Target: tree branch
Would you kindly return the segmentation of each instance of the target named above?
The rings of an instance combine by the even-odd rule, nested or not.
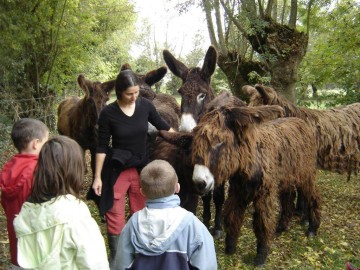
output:
[[[311,12],[311,10],[313,2],[313,0],[310,0],[308,4],[307,15],[307,28],[306,32],[309,37],[310,22]]]
[[[296,27],[297,10],[297,0],[291,0],[290,16],[289,19],[289,27],[293,29],[297,28]]]
[[[67,4],[67,0],[64,0],[64,2],[61,17],[59,21],[58,26],[56,33],[54,42],[54,46],[55,50],[54,49],[54,54],[50,68],[48,75],[47,81],[46,84],[46,91],[48,91],[49,82],[51,77],[52,71],[52,70],[54,66],[58,51],[57,48],[58,35],[63,18],[65,10],[66,4]]]
[[[211,11],[211,5],[208,0],[202,0],[203,6],[205,11],[207,24],[209,34],[211,43],[217,48],[219,47],[218,42],[217,42],[214,28],[212,20]]]
[[[215,0],[214,3],[215,12],[216,22],[218,34],[219,45],[221,53],[225,55],[227,52],[223,30],[223,28],[221,20],[220,8],[219,4],[219,0]]]
[[[227,14],[230,19],[242,34],[246,37],[248,36],[245,30],[241,25],[236,19],[233,14],[233,13],[230,9],[224,2],[223,0],[220,0],[220,2],[222,5]]]

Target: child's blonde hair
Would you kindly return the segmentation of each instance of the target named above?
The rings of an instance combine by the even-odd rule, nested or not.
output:
[[[161,160],[154,160],[144,167],[140,175],[142,192],[146,197],[148,199],[155,199],[169,196],[175,193],[176,185],[178,182],[178,178],[176,173],[174,169],[167,161]]]

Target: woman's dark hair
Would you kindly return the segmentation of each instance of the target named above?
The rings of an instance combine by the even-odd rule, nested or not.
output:
[[[62,195],[71,194],[80,199],[80,191],[82,187],[82,183],[84,176],[84,158],[83,151],[76,141],[65,136],[61,136],[60,135],[52,138],[44,144],[39,155],[39,159],[34,176],[34,182],[30,199],[31,202],[36,203],[40,203],[48,201],[53,198]]]
[[[121,97],[122,93],[128,89],[130,87],[136,86],[139,85],[139,82],[137,77],[135,73],[131,70],[122,70],[118,75],[116,79],[115,86],[115,88],[116,96],[118,100],[122,98]]]

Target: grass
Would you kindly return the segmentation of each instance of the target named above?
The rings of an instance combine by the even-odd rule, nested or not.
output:
[[[262,269],[297,269],[306,270],[319,269],[344,270],[346,261],[351,261],[355,266],[360,267],[360,176],[352,176],[351,181],[347,181],[345,176],[330,172],[318,171],[317,183],[322,196],[322,222],[317,237],[310,239],[305,237],[306,228],[302,227],[298,219],[293,218],[289,231],[274,239],[266,266]],[[246,214],[245,220],[238,243],[236,254],[229,256],[224,254],[224,237],[215,241],[219,269],[229,270],[234,269],[254,269],[252,264],[256,251],[256,240],[252,230],[251,207]],[[1,207],[0,212],[0,270],[7,269],[9,264],[8,241],[6,227],[6,221]],[[93,202],[86,201],[93,216],[97,221],[106,241],[106,226],[100,222],[97,210]],[[87,191],[91,183],[89,172],[84,179],[83,194]],[[11,156],[4,156],[4,151],[1,155],[1,166]],[[199,211],[199,219],[201,215],[201,205]],[[8,150],[6,155],[10,155]]]

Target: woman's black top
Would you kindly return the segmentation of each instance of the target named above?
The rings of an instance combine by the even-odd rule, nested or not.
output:
[[[161,118],[151,101],[141,97],[136,100],[135,110],[133,116],[128,116],[122,112],[116,101],[110,104],[103,109],[100,115],[98,123],[98,142],[97,153],[107,153],[111,137],[112,142],[112,149],[120,149],[127,150],[135,154],[142,154],[146,152],[146,143],[148,127],[148,121],[159,130],[169,130],[170,126]]]
[[[104,215],[106,211],[112,208],[114,198],[113,187],[120,172],[125,169],[131,167],[135,167],[140,170],[147,162],[146,143],[147,139],[148,121],[159,130],[169,130],[170,126],[161,118],[151,101],[139,96],[136,101],[134,115],[128,116],[122,112],[116,101],[108,105],[101,111],[98,123],[98,145],[96,151],[98,153],[107,153],[104,163],[101,176],[103,182],[102,189],[102,194],[99,200],[91,188],[87,196],[88,199],[92,199],[98,204],[101,215]]]

